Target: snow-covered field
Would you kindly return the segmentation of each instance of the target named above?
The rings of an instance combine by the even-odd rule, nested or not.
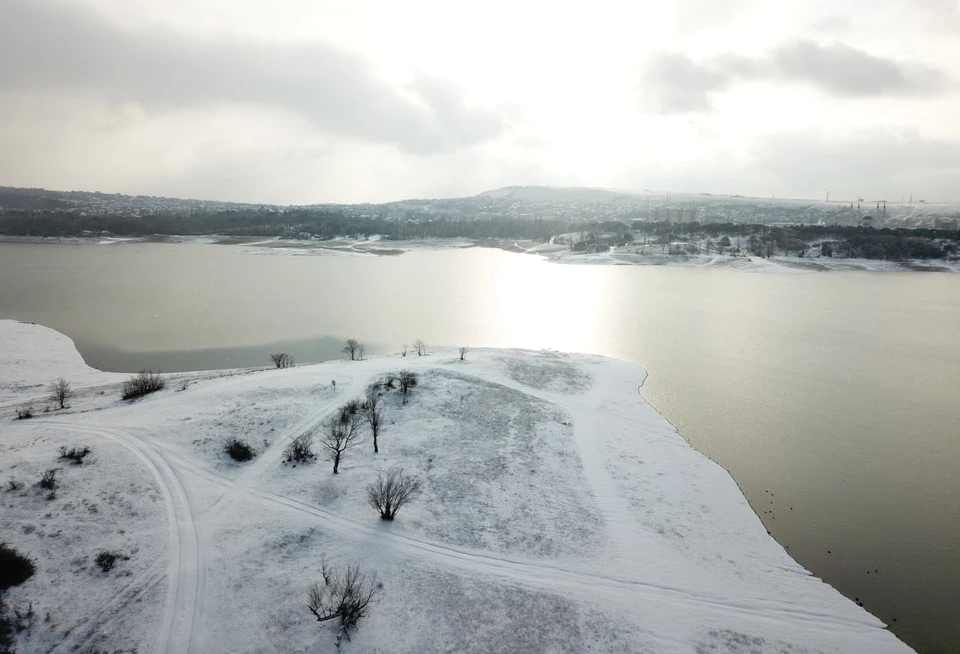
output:
[[[336,627],[316,621],[307,609],[307,588],[320,578],[320,562],[353,563],[378,574],[384,586],[344,650],[359,652],[664,652],[719,653],[910,652],[874,617],[804,570],[767,533],[727,472],[692,448],[637,392],[645,373],[637,366],[595,356],[507,350],[473,350],[462,362],[452,350],[305,366],[171,376],[167,389],[129,404],[118,399],[122,375],[101,373],[85,366],[68,338],[40,326],[0,320],[0,469],[3,540],[36,560],[37,574],[6,594],[12,607],[32,606],[38,619],[19,638],[20,651],[259,652],[333,651]],[[386,421],[377,455],[368,440],[347,452],[337,476],[325,459],[295,466],[282,460],[289,439],[312,430],[370,382],[404,368],[420,375],[406,405],[397,391],[385,391]],[[388,524],[366,504],[365,488],[380,472],[398,465],[423,480],[423,493]],[[44,385],[62,375],[80,392],[67,409],[45,412]],[[222,452],[225,439],[236,436],[252,444],[258,455],[248,463],[235,463]],[[88,445],[93,452],[80,467],[57,460],[60,446]],[[61,486],[51,500],[36,484],[43,470],[61,467]],[[93,564],[94,554],[108,548],[126,556],[107,574]],[[15,409],[30,404],[38,411],[33,419],[14,421]],[[6,490],[8,479],[23,483],[18,490]]]

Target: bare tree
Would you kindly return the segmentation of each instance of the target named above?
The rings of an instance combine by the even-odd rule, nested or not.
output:
[[[357,351],[357,360],[364,360],[365,356],[365,347],[361,342],[358,346]]]
[[[334,570],[324,559],[321,564],[322,586],[317,582],[308,589],[309,609],[319,622],[335,620],[339,623],[336,640],[336,649],[340,650],[341,642],[344,635],[350,640],[349,629],[357,629],[359,620],[365,616],[369,605],[375,596],[382,590],[383,586],[375,573],[369,575],[360,572],[359,566],[355,564],[347,566],[342,571]]]
[[[275,364],[276,368],[284,368],[293,367],[294,363],[294,360],[292,356],[286,353],[277,353],[269,355],[271,360]]]
[[[416,386],[417,382],[417,378],[416,374],[408,370],[403,370],[398,374],[397,378],[403,398],[403,403],[407,404],[407,395],[410,389]]]
[[[402,347],[401,352],[402,357],[407,357],[408,347],[405,343]]]
[[[358,443],[360,435],[360,427],[362,418],[356,413],[341,410],[325,423],[320,439],[321,446],[327,451],[329,459],[333,462],[333,473],[338,475],[338,468],[344,452]]]
[[[63,378],[60,378],[51,384],[49,388],[51,394],[50,399],[59,403],[59,408],[62,409],[66,408],[66,401],[73,397],[75,394],[71,387],[70,382]]]
[[[426,345],[421,339],[417,339],[414,344],[414,348],[416,349],[418,356],[424,356],[427,352]]]
[[[380,514],[382,520],[392,521],[399,510],[408,502],[419,494],[421,490],[420,481],[415,477],[406,475],[401,467],[388,470],[385,477],[381,472],[376,482],[367,487],[368,501]]]
[[[384,410],[383,404],[379,392],[379,384],[373,383],[368,386],[365,391],[364,416],[370,428],[373,440],[374,452],[378,454],[378,437],[383,424]]]
[[[460,360],[463,361],[465,358],[465,356],[469,350],[466,346],[461,346],[459,349]]]
[[[362,350],[361,352],[362,345],[355,339],[348,339],[341,351],[345,354],[349,355],[351,361],[357,360],[358,353],[362,355]]]

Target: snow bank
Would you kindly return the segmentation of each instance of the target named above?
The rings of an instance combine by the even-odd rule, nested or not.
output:
[[[306,588],[318,578],[321,558],[337,564],[353,562],[379,574],[384,588],[345,649],[355,652],[628,651],[635,652],[910,652],[875,618],[803,569],[767,533],[727,472],[692,448],[637,392],[645,371],[633,365],[590,355],[477,349],[462,362],[453,350],[432,351],[426,357],[381,357],[359,362],[338,361],[283,370],[241,371],[224,378],[193,377],[130,405],[111,396],[77,399],[71,411],[4,423],[0,476],[31,482],[41,469],[54,466],[59,444],[87,443],[95,450],[91,463],[68,469],[55,499],[46,499],[34,485],[4,497],[4,517],[17,526],[3,537],[38,560],[38,576],[8,593],[11,602],[52,616],[21,636],[22,650],[68,651],[75,647],[136,648],[141,652],[306,652],[333,648],[334,627],[316,622],[305,608]],[[295,466],[282,458],[291,437],[316,430],[345,401],[359,398],[366,384],[402,369],[414,370],[420,378],[406,405],[397,391],[385,391],[386,421],[377,455],[367,441],[347,454],[336,477],[325,460]],[[30,376],[19,369],[44,367],[55,376],[98,375],[80,362],[69,340],[45,328],[0,320],[0,349],[20,353],[3,361],[2,384]],[[365,486],[394,465],[421,477],[424,493],[386,525],[366,503]],[[222,453],[227,437],[242,437],[258,451],[255,460],[239,465]],[[98,572],[89,563],[101,547],[132,554],[111,573]]]
[[[50,383],[61,377],[68,379],[76,387],[95,384],[109,383],[118,379],[117,375],[102,372],[86,365],[70,338],[54,330],[38,325],[10,320],[0,320],[0,407],[13,401],[43,395]]]

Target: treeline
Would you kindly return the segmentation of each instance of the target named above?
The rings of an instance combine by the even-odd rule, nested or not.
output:
[[[601,221],[496,216],[468,218],[422,214],[391,219],[378,215],[358,214],[336,208],[275,211],[260,209],[189,212],[160,212],[137,216],[109,214],[83,215],[71,212],[28,209],[0,210],[0,234],[33,237],[74,237],[107,233],[117,236],[206,235],[326,239],[380,235],[389,240],[418,240],[431,238],[512,239],[545,242],[558,235],[574,233],[579,236],[569,244],[575,249],[595,251],[640,240],[666,244],[681,241],[734,238],[736,243],[718,247],[721,252],[727,247],[764,257],[780,253],[806,256],[814,245],[821,255],[895,260],[955,257],[960,249],[960,231],[895,228],[874,229],[845,226],[799,225],[787,227],[756,224],[714,223],[688,223]]]
[[[701,224],[697,223],[674,224],[668,223],[649,223],[638,226],[636,230],[660,243],[727,237],[719,250],[724,246],[739,247],[729,242],[729,237],[741,237],[739,248],[755,256],[767,257],[778,254],[805,256],[811,252],[811,247],[818,248],[821,256],[874,259],[881,260],[942,259],[954,257],[960,252],[960,231],[927,229],[885,228],[880,229],[845,226],[802,225],[787,227],[722,223]]]
[[[642,234],[661,235],[692,235],[717,237],[723,235],[733,236],[770,235],[776,237],[785,235],[806,240],[822,239],[827,237],[846,238],[861,236],[865,234],[911,238],[943,239],[960,241],[960,231],[919,228],[881,228],[846,226],[814,225],[799,225],[787,227],[758,224],[723,223],[679,223],[651,222],[649,223],[635,223],[634,230]]]
[[[39,237],[74,237],[105,232],[118,236],[179,235],[217,235],[296,238],[306,236],[327,239],[343,236],[368,236],[378,234],[390,239],[456,238],[480,239],[489,238],[547,241],[552,235],[582,227],[565,221],[556,220],[497,217],[467,219],[444,217],[390,220],[379,216],[360,216],[333,210],[245,211],[198,212],[189,214],[161,213],[139,216],[104,214],[82,215],[62,212],[27,210],[0,210],[0,234]]]

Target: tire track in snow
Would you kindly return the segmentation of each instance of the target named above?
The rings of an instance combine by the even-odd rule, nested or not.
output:
[[[520,581],[528,586],[562,591],[579,595],[594,593],[599,589],[628,609],[640,602],[674,603],[681,612],[684,606],[697,605],[734,614],[746,614],[766,619],[772,614],[813,623],[817,628],[842,627],[864,627],[874,631],[875,622],[843,619],[831,614],[802,610],[787,602],[772,602],[768,600],[737,601],[727,597],[695,592],[683,587],[649,583],[642,580],[569,569],[559,565],[473,550],[392,532],[389,527],[366,525],[352,521],[321,507],[287,496],[250,487],[242,487],[229,478],[191,463],[178,455],[173,455],[173,461],[209,482],[229,488],[237,500],[241,496],[278,506],[290,512],[321,519],[320,526],[343,537],[359,540],[379,539],[374,545],[396,553],[419,555],[436,563],[475,573],[494,576],[511,581]]]
[[[271,468],[281,463],[282,453],[292,439],[316,428],[323,419],[335,409],[338,403],[354,384],[355,380],[351,377],[348,382],[341,382],[340,386],[335,394],[292,426],[286,430],[284,434],[277,436],[267,449],[258,455],[253,462],[244,469],[234,482],[238,485],[247,486],[251,482],[260,478]],[[221,494],[205,512],[211,512],[215,509],[224,511],[228,508],[229,503],[220,504],[227,496]],[[369,380],[364,379],[364,385]]]
[[[79,621],[67,630],[67,634],[63,640],[47,652],[51,654],[60,651],[76,651],[91,645],[91,641],[101,632],[103,627],[111,624],[119,615],[121,610],[140,599],[162,581],[165,576],[164,566],[157,564],[149,568],[146,573],[140,575],[124,587],[108,602],[100,607],[95,614]]]
[[[40,423],[68,431],[100,435],[111,439],[127,448],[145,465],[156,478],[168,508],[169,526],[169,559],[167,568],[168,588],[165,613],[158,639],[158,651],[178,654],[191,652],[197,637],[195,626],[199,598],[204,585],[199,538],[196,529],[195,514],[186,489],[174,468],[153,448],[123,430],[99,426],[84,427],[73,424],[45,420]]]
[[[679,613],[701,607],[735,616],[748,616],[761,620],[782,618],[809,623],[814,629],[857,628],[872,632],[876,629],[875,621],[850,619],[797,607],[787,602],[741,599],[699,592],[686,588],[569,569],[539,561],[524,560],[480,551],[469,550],[395,533],[384,528],[356,523],[321,508],[296,499],[251,487],[248,483],[262,476],[271,466],[278,464],[279,454],[291,434],[296,435],[315,426],[336,404],[343,394],[339,393],[307,415],[270,446],[255,463],[235,480],[200,466],[179,455],[175,449],[137,438],[120,430],[102,429],[104,433],[137,450],[152,463],[158,474],[163,470],[176,481],[165,487],[175,496],[171,489],[178,490],[186,511],[180,508],[192,522],[194,514],[189,497],[175,469],[188,470],[204,480],[225,487],[224,498],[231,504],[243,496],[318,520],[321,527],[348,538],[361,539],[392,553],[411,555],[473,574],[492,576],[517,583],[581,596],[601,591],[604,596],[628,609],[644,603],[673,605]],[[599,409],[541,392],[507,380],[478,378],[488,383],[497,383],[559,406],[569,412],[598,414]],[[175,613],[184,614],[184,604],[178,598],[169,611],[169,636],[166,641],[168,651],[187,651],[195,639],[192,622],[187,634],[187,648],[175,649],[173,645],[178,633]],[[196,582],[197,598],[202,592],[202,582]],[[433,365],[414,365],[409,367],[429,368]],[[194,541],[199,549],[194,528]]]

